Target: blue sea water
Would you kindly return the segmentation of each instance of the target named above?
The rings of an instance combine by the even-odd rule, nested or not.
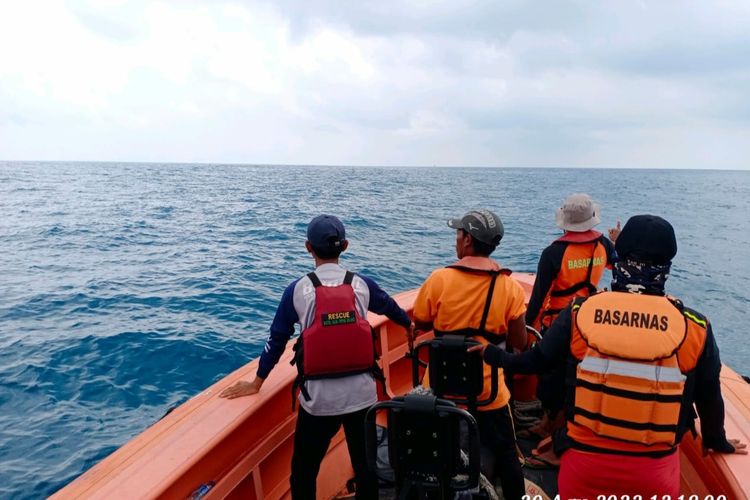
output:
[[[558,235],[553,213],[567,194],[584,190],[602,203],[603,229],[638,213],[658,213],[674,223],[680,245],[667,289],[710,317],[725,361],[740,372],[750,372],[745,317],[750,301],[750,172],[653,170],[422,168],[380,168],[1,162],[0,171],[0,371],[0,498],[36,498],[50,495],[161,417],[168,408],[185,400],[259,354],[282,291],[290,281],[312,269],[312,261],[304,248],[306,222],[319,213],[335,213],[345,222],[351,249],[342,256],[346,267],[370,275],[391,293],[417,287],[433,268],[452,262],[455,237],[444,221],[475,207],[488,207],[500,215],[507,233],[495,257],[516,271],[534,271],[540,251]]]

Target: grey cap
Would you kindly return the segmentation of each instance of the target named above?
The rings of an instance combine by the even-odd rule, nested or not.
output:
[[[581,193],[577,193],[569,196],[565,199],[562,207],[557,210],[556,215],[556,225],[560,228],[564,230],[576,232],[584,232],[591,229],[601,222],[599,213],[600,209],[599,205],[594,202],[589,195]]]
[[[504,227],[499,217],[494,213],[485,209],[477,209],[469,212],[459,219],[449,219],[448,226],[454,229],[462,229],[479,241],[491,245],[498,245],[504,234]]]

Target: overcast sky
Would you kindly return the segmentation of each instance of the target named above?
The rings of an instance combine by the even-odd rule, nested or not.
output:
[[[70,160],[373,165],[555,166],[750,168],[750,1],[458,1],[358,1],[330,0],[224,1],[0,0],[0,160]]]

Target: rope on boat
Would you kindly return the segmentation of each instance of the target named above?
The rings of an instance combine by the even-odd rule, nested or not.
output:
[[[514,401],[513,406],[513,415],[517,428],[527,428],[532,427],[540,423],[543,415],[543,411],[541,403],[538,399],[527,401]]]

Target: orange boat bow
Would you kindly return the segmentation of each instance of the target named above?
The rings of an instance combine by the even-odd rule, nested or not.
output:
[[[258,362],[257,358],[189,400],[96,465],[51,497],[56,500],[77,498],[114,499],[159,498],[187,499],[202,485],[214,484],[203,498],[279,499],[289,497],[289,473],[296,416],[291,410],[291,387],[297,370],[288,364],[292,356],[291,343],[258,395],[231,400],[217,398],[220,391],[241,379],[248,380],[254,377]],[[682,489],[685,494],[696,494],[703,498],[708,494],[725,495],[727,499],[744,499],[750,492],[750,460],[747,456],[723,455],[702,456],[700,442],[688,436],[681,445]],[[371,315],[367,317],[378,332],[381,355],[389,396],[403,394],[411,388],[411,364],[405,357],[407,346],[404,329],[382,317]],[[722,388],[726,404],[726,427],[728,435],[750,443],[750,385],[728,367],[722,371]],[[330,498],[345,489],[346,482],[353,476],[343,436],[340,432],[334,439],[322,466],[318,481],[318,497]],[[397,294],[395,298],[404,310],[411,311],[417,290]],[[534,279],[532,274],[513,273],[529,297]],[[419,339],[429,339],[429,333]]]

